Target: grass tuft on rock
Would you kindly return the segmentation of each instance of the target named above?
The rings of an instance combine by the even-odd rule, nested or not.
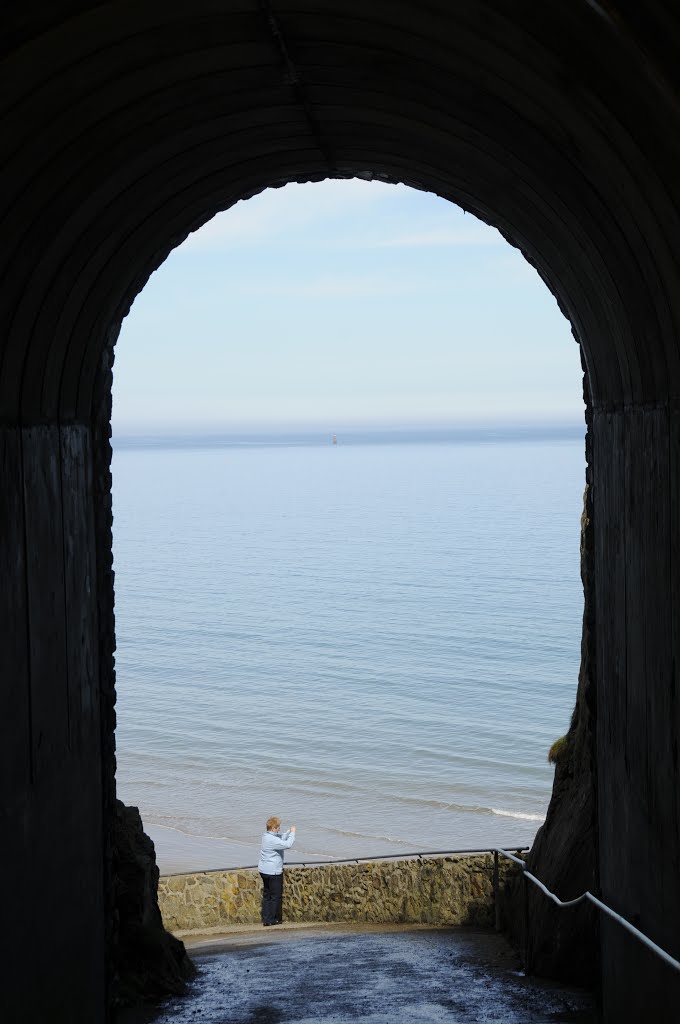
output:
[[[548,754],[548,762],[556,765],[565,760],[568,754],[568,738],[566,734],[555,741],[550,748]]]

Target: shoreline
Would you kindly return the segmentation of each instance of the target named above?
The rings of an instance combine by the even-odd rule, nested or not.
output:
[[[144,827],[146,833],[152,840],[156,849],[156,860],[161,877],[176,876],[214,872],[256,869],[259,852],[258,842],[247,844],[231,839],[194,836],[170,827],[152,824]],[[490,843],[457,850],[411,850],[405,851],[384,849],[377,853],[359,853],[337,856],[310,853],[299,847],[286,852],[285,867],[336,865],[407,859],[422,855],[431,858],[450,856],[467,856],[487,854],[497,845],[512,850],[531,848],[535,837],[527,837],[528,842]]]
[[[251,867],[257,866],[260,849],[259,845],[260,837],[256,835],[252,843],[244,843],[237,840],[192,835],[171,827],[145,823],[144,830],[154,843],[157,865],[162,876]],[[319,854],[311,854],[302,849],[287,851],[286,864],[291,867],[295,864],[319,862],[329,859]]]

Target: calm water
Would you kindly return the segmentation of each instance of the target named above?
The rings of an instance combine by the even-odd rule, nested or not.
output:
[[[512,440],[488,436],[478,439],[381,443],[341,436],[338,443],[288,443],[162,447],[119,442],[114,455],[114,542],[116,581],[119,796],[139,806],[157,844],[161,868],[170,870],[252,863],[264,819],[273,812],[299,827],[298,857],[340,857],[530,841],[545,814],[553,776],[545,756],[552,741],[566,731],[576,692],[582,606],[578,553],[584,469],[583,437]]]

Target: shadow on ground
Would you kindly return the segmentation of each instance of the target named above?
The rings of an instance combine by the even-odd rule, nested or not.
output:
[[[281,1024],[325,1024],[351,1022],[358,1024],[459,1024],[539,1024],[596,1021],[592,999],[587,993],[523,976],[516,956],[503,937],[493,932],[459,929],[342,927],[333,927],[242,933],[193,945],[190,952],[199,970],[187,996],[167,1002],[148,1014],[122,1014],[117,1024]]]

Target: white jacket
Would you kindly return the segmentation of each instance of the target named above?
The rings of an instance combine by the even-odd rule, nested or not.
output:
[[[283,851],[292,846],[295,840],[295,833],[288,830],[282,834],[267,832],[263,835],[260,856],[258,864],[258,869],[261,873],[269,875],[277,875],[283,873]]]

